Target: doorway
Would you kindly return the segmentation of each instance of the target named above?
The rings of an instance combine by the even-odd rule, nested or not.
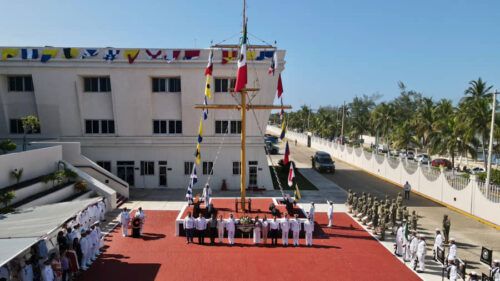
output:
[[[258,172],[258,161],[250,161],[248,162],[249,170],[249,185],[248,183],[249,188],[259,187],[258,186],[258,182],[257,178]]]
[[[121,179],[127,182],[131,187],[135,185],[134,170],[135,162],[133,161],[117,161],[117,176]]]
[[[159,186],[162,187],[167,187],[167,161],[159,161]]]

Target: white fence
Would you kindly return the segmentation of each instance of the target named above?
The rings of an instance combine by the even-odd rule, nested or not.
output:
[[[407,181],[411,184],[412,190],[431,198],[439,202],[453,207],[500,226],[500,186],[490,186],[490,190],[486,193],[486,186],[472,175],[470,179],[459,177],[425,165],[419,165],[414,162],[372,153],[365,151],[361,148],[356,148],[331,142],[325,139],[311,136],[311,148],[328,152],[334,157],[386,180],[402,186]],[[287,139],[296,140],[299,144],[307,145],[307,134],[287,131]],[[267,130],[273,133],[280,134],[280,128],[268,126]]]

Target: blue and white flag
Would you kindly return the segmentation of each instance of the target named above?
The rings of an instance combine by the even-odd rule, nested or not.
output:
[[[117,56],[120,52],[120,50],[114,49],[109,49],[111,50],[107,50],[107,52],[103,58],[105,60],[109,62],[110,62],[116,59]]]
[[[261,51],[259,55],[255,60],[259,61],[262,60],[273,58],[275,52],[273,51]]]
[[[193,164],[193,168],[192,172],[190,176],[190,181],[187,189],[186,196],[185,196],[189,203],[192,203],[193,201],[193,187],[197,182],[196,164]]]
[[[207,120],[208,116],[208,110],[209,109],[205,108],[203,110],[203,119],[206,120]],[[207,103],[207,96],[205,96],[204,99],[204,104],[206,107]]]
[[[98,50],[96,49],[85,49],[81,57],[83,59],[91,57],[94,57],[98,55]]]
[[[22,59],[25,60],[29,60],[38,59],[39,55],[38,53],[38,49],[34,49],[33,48],[29,49],[22,49],[21,51],[22,55]]]

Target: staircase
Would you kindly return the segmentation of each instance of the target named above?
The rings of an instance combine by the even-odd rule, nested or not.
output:
[[[116,208],[120,208],[128,199],[128,198],[120,194],[117,194],[116,203]]]

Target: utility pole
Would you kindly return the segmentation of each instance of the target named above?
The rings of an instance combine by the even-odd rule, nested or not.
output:
[[[489,194],[491,175],[491,164],[492,160],[493,140],[495,119],[496,103],[496,99],[497,91],[495,91],[492,95],[493,99],[492,104],[492,116],[490,130],[489,142],[488,155],[486,185],[485,183],[486,189],[486,196],[487,198]]]
[[[344,125],[345,109],[345,101],[344,101],[342,109],[342,116],[341,133],[341,144],[344,144]]]

